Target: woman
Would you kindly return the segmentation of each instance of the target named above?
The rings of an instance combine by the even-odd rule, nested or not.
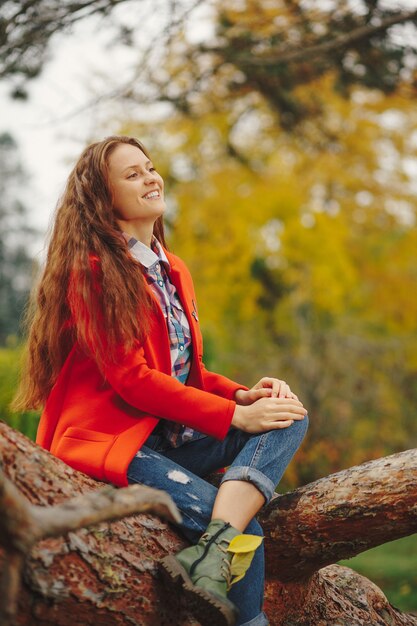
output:
[[[182,514],[182,531],[195,545],[163,560],[159,566],[169,586],[184,588],[192,611],[203,624],[268,624],[262,609],[264,578],[261,539],[262,531],[254,516],[273,495],[274,489],[303,438],[307,427],[306,410],[284,381],[264,377],[251,390],[205,368],[202,361],[202,345],[196,301],[191,277],[183,261],[166,250],[163,227],[164,201],[163,179],[156,171],[143,145],[132,137],[110,137],[86,148],[71,174],[58,207],[45,267],[30,328],[27,365],[16,407],[44,406],[36,441],[75,469],[117,485],[140,483],[168,491]],[[203,478],[223,466],[228,466],[218,490]]]

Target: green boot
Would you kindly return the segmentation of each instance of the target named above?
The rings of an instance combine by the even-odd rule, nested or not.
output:
[[[174,556],[167,556],[160,563],[160,568],[166,583],[177,592],[179,588],[183,589],[189,603],[190,610],[201,623],[210,626],[233,626],[236,621],[238,611],[232,602],[227,599],[227,594],[232,583],[241,579],[249,566],[256,548],[263,539],[249,535],[243,535],[229,524],[221,520],[212,520],[197,545],[185,549]],[[231,566],[232,560],[236,561],[235,572]],[[237,576],[232,582],[232,574]],[[248,548],[248,540],[251,544]]]

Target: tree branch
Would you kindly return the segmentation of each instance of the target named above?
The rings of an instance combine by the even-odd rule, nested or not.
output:
[[[17,609],[17,601],[20,585],[20,581],[25,558],[23,554],[15,550],[12,550],[7,553],[7,558],[4,564],[2,575],[0,581],[0,597],[2,600],[0,603],[0,623],[3,626],[12,626]]]
[[[163,491],[140,485],[132,485],[122,489],[117,489],[109,486],[94,492],[84,495],[75,497],[67,502],[47,508],[34,506],[31,512],[34,520],[40,530],[37,539],[55,536],[60,536],[70,531],[89,527],[105,521],[115,521],[139,513],[148,513],[157,515],[169,521],[176,523],[181,522],[181,516],[169,495]]]
[[[364,39],[367,39],[385,31],[392,26],[409,21],[417,20],[417,10],[404,13],[397,14],[383,20],[377,25],[369,25],[359,27],[347,34],[341,35],[333,39],[312,46],[287,50],[273,50],[266,56],[256,56],[252,53],[248,54],[237,54],[234,58],[239,64],[251,66],[260,66],[265,67],[273,65],[280,65],[307,60],[311,60],[313,57],[322,56],[350,46]],[[222,52],[222,48],[200,46],[201,52]]]
[[[31,515],[31,510],[33,507],[21,494],[16,488],[11,481],[7,479],[1,468],[0,471],[0,509],[2,513],[0,516],[0,545],[7,550],[14,550],[22,553],[27,549],[28,543],[28,538],[33,534],[33,521]]]
[[[266,583],[266,606],[272,626],[305,626],[309,624],[342,624],[394,626],[417,626],[417,618],[402,614],[390,605],[380,590],[351,570],[334,565],[320,570],[312,576],[307,574],[325,562],[321,552],[335,560],[340,557],[338,546],[355,547],[355,553],[381,542],[382,533],[389,540],[415,531],[417,514],[416,493],[417,450],[412,450],[335,474],[273,501],[261,515],[265,528],[268,565],[273,575]],[[21,624],[46,623],[67,626],[73,623],[75,614],[84,625],[137,623],[138,615],[141,625],[193,623],[181,596],[167,595],[158,575],[156,562],[165,555],[175,553],[187,545],[181,535],[162,521],[144,514],[112,523],[39,542],[27,553],[25,561],[25,584],[20,587],[17,621]],[[5,424],[0,421],[0,459],[9,479],[17,486],[19,497],[34,504],[30,511],[45,512],[50,536],[63,530],[63,522],[47,519],[50,503],[57,503],[51,510],[52,517],[68,510],[68,524],[75,524],[71,507],[87,498],[99,502],[109,491],[109,486],[97,492],[98,482],[71,468]],[[11,547],[6,555],[0,549],[0,568],[7,573],[0,591],[0,624],[11,626],[13,605],[10,599],[21,571],[19,553]],[[8,512],[4,492],[13,495],[4,481],[0,490],[0,510]],[[284,584],[278,579],[287,566],[294,582]],[[302,561],[306,566],[306,576],[297,569]],[[379,533],[378,540],[366,538]],[[0,542],[3,538],[3,527],[0,527]],[[89,523],[85,515],[79,522]],[[130,488],[119,492],[131,493]]]
[[[113,521],[139,513],[153,513],[172,522],[180,522],[181,518],[175,505],[167,493],[141,485],[133,485],[120,489],[109,486],[73,498],[63,503],[48,507],[32,505],[25,499],[0,469],[0,508],[3,512],[0,518],[0,544],[7,550],[11,549],[24,553],[36,542],[47,537],[60,536],[68,532],[88,527],[106,521]]]
[[[260,521],[264,529],[269,574],[284,582],[303,580],[322,567],[353,556],[376,546],[417,532],[417,448],[366,463],[323,478],[293,492],[273,499],[260,515]]]
[[[20,579],[26,555],[37,541],[50,537],[60,536],[72,531],[92,526],[101,522],[119,520],[127,516],[139,513],[153,513],[174,522],[179,522],[181,518],[176,507],[169,496],[164,492],[141,485],[134,485],[121,489],[107,486],[100,490],[77,496],[66,502],[49,507],[31,505],[20,493],[0,468],[0,509],[3,513],[0,517],[0,544],[4,549],[7,556],[0,583],[0,596],[3,600],[0,604],[0,623],[5,626],[12,626],[17,607],[17,600],[20,584]]]

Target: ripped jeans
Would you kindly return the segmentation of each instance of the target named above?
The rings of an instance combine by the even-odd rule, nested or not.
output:
[[[208,436],[186,443],[179,447],[166,449],[165,441],[158,435],[151,435],[130,463],[127,474],[129,483],[139,483],[166,491],[172,497],[182,516],[181,530],[192,543],[196,543],[209,524],[214,503],[218,489],[202,478],[223,467],[229,466],[221,481],[236,480],[248,481],[256,485],[268,503],[286,468],[302,441],[308,427],[308,416],[302,420],[294,422],[290,427],[258,434],[251,434],[232,428],[222,442]],[[262,611],[264,587],[264,554],[262,545],[256,551],[251,565],[244,578],[232,587],[228,596],[239,609],[238,626],[266,626],[269,622]],[[263,536],[262,528],[254,518],[244,532]]]

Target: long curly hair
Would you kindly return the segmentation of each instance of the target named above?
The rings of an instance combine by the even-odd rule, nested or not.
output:
[[[135,138],[123,136],[112,136],[86,147],[69,176],[65,190],[58,203],[44,271],[27,312],[28,339],[20,387],[13,403],[13,409],[38,408],[44,404],[71,349],[75,342],[95,359],[102,372],[106,361],[117,360],[118,356],[142,341],[148,332],[154,303],[146,288],[141,265],[131,256],[114,214],[111,190],[108,183],[108,167],[109,157],[118,145],[124,143],[136,146],[149,158],[146,148]],[[161,216],[154,225],[154,235],[165,246],[163,221]]]

